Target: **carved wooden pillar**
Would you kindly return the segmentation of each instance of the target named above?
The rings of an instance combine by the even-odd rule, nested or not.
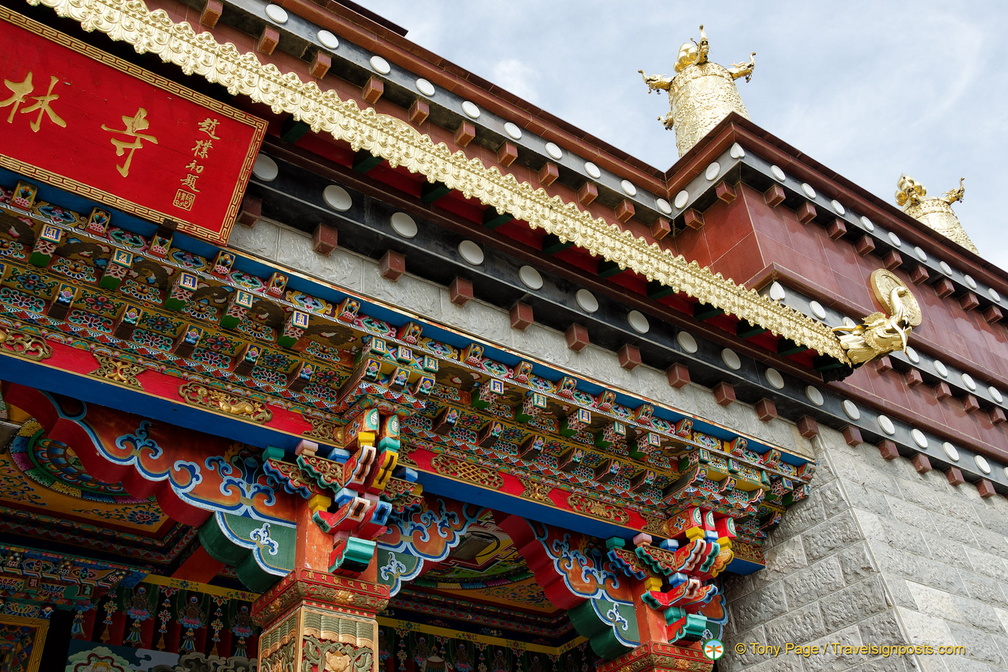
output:
[[[386,586],[369,581],[346,578],[326,572],[307,569],[296,569],[253,604],[253,615],[263,628],[259,641],[259,671],[264,672],[377,672],[378,629],[376,615],[388,604],[389,592]]]
[[[378,630],[376,615],[389,603],[389,587],[377,583],[374,538],[381,535],[391,505],[379,499],[396,463],[398,444],[398,420],[394,415],[382,419],[377,410],[369,409],[344,428],[345,447],[350,456],[340,463],[316,454],[316,444],[303,443],[298,452],[297,462],[305,476],[324,489],[305,501],[296,515],[295,569],[253,604],[253,616],[264,629],[259,641],[259,669],[264,672],[378,672]]]

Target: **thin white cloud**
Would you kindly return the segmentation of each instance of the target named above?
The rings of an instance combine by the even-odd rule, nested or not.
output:
[[[509,58],[495,64],[491,75],[489,79],[495,84],[514,94],[536,104],[539,99],[537,85],[539,78],[538,71],[526,63],[516,58]]]

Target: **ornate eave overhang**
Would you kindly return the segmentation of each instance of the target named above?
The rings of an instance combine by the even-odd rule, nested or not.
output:
[[[232,95],[245,95],[255,102],[269,105],[275,114],[285,112],[317,131],[348,143],[355,151],[363,149],[387,161],[393,167],[402,166],[491,206],[585,249],[605,259],[702,302],[846,364],[847,360],[835,337],[825,325],[670,252],[577,207],[483,163],[419,133],[403,121],[360,107],[354,100],[342,100],[332,91],[322,92],[314,82],[303,82],[295,73],[282,73],[271,63],[264,65],[251,53],[242,54],[231,44],[220,45],[210,33],[197,33],[186,23],[176,24],[162,11],[150,12],[140,1],[110,2],[103,0],[31,0],[30,4],[43,4],[80,23],[84,30],[101,32],[132,45],[138,53],[153,53],[181,68],[187,74],[196,74],[225,87]]]
[[[12,318],[0,320],[0,353],[6,357],[4,379],[56,390],[72,388],[86,399],[99,398],[124,410],[143,405],[146,415],[197,429],[207,427],[207,413],[214,414],[213,432],[256,445],[292,449],[304,438],[338,446],[345,439],[339,428],[359,409],[374,405],[404,417],[403,461],[430,475],[429,491],[455,492],[463,488],[486,488],[503,481],[528,502],[553,508],[561,491],[570,503],[550,515],[581,517],[591,529],[659,529],[666,497],[695,505],[709,495],[726,507],[773,518],[784,511],[787,497],[802,498],[814,468],[806,456],[791,455],[643,400],[628,399],[568,377],[552,382],[535,374],[559,375],[547,365],[519,362],[513,367],[485,356],[482,343],[456,347],[426,336],[450,338],[447,330],[401,315],[393,325],[367,314],[382,310],[360,298],[330,291],[322,298],[284,287],[289,279],[278,272],[259,279],[240,269],[248,262],[222,250],[212,262],[162,240],[163,256],[151,253],[151,241],[117,228],[95,234],[84,216],[45,202],[26,208],[1,207],[12,240],[4,236],[0,295]],[[533,472],[513,466],[515,452],[545,450],[559,461]],[[391,389],[365,375],[371,362],[390,373],[401,370],[410,379]],[[123,263],[161,282],[145,289],[116,276]],[[442,384],[454,376],[479,383],[469,391]],[[730,487],[707,493],[715,479],[731,472]],[[743,529],[755,542],[764,531],[751,525]],[[600,497],[599,484],[612,481],[613,492]],[[217,352],[225,341],[239,358]],[[759,564],[758,550],[740,557]],[[627,516],[624,511],[640,504],[641,513]]]

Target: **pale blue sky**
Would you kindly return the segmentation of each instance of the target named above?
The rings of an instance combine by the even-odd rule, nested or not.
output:
[[[725,64],[744,60],[755,50],[757,65],[752,82],[738,84],[753,121],[836,172],[892,203],[897,179],[903,171],[921,181],[932,195],[940,195],[966,176],[966,199],[954,208],[984,258],[1008,269],[1008,232],[1004,232],[1003,184],[1008,147],[1008,87],[998,64],[1008,64],[1008,6],[998,2],[856,2],[828,3],[800,1],[766,3],[680,2],[666,0],[553,2],[525,0],[466,2],[443,0],[359,0],[362,4],[408,29],[411,40],[663,170],[677,159],[673,133],[665,131],[655,118],[667,112],[666,96],[648,95],[636,70],[669,75],[680,44],[697,35],[702,22],[710,39],[712,60]]]

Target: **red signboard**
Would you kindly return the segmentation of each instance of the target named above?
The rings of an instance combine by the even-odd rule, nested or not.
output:
[[[153,221],[173,220],[181,231],[220,245],[227,241],[265,131],[266,122],[151,73],[0,6],[0,164],[29,178],[44,181]]]

